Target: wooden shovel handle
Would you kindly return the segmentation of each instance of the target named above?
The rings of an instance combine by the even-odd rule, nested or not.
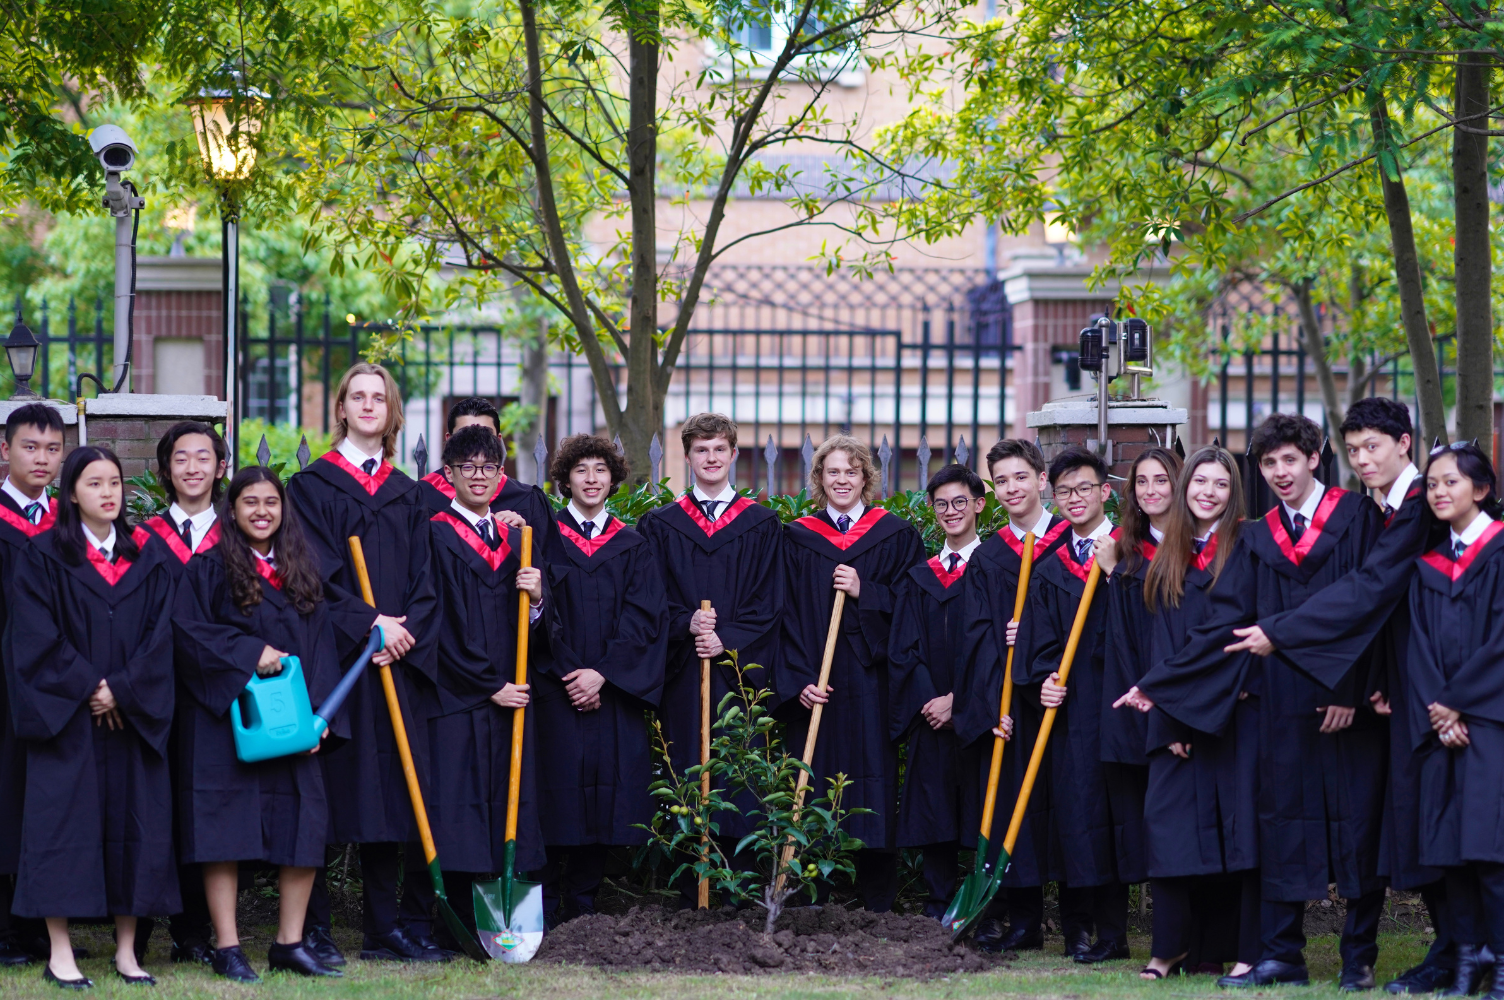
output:
[[[513,709],[512,737],[505,841],[516,840],[519,811],[523,748],[526,707]],[[522,590],[519,594],[519,604],[515,669],[516,685],[520,687],[528,683],[528,660],[530,629],[530,595]],[[533,528],[525,525],[521,530],[522,534],[520,560],[522,569],[531,568]]]
[[[1003,845],[1003,853],[1011,855],[1017,839],[1058,708],[1050,708],[1045,711]],[[1079,643],[1101,575],[1101,565],[1093,560],[1058,671],[1060,687],[1067,683]]]
[[[981,836],[990,838],[993,822],[1002,761],[1007,740],[995,736],[980,828]],[[1019,622],[1026,606],[1027,592],[1032,570],[1035,536],[1029,531],[1023,540],[1024,549],[1017,587],[1012,622]],[[1012,671],[1015,647],[1008,645],[999,714],[999,721],[1010,714],[1013,691],[1013,675]]]
[[[711,725],[711,661],[709,657],[700,658],[700,761],[702,768],[700,787],[702,810],[710,795],[711,785],[710,775],[705,768],[710,759]],[[709,909],[709,877],[701,877],[698,887],[698,908]],[[709,853],[709,817],[707,813],[701,835],[701,859],[708,860]],[[712,605],[710,600],[701,600],[701,611],[712,611]]]
[[[405,778],[413,808],[426,863],[432,863],[436,856],[436,849],[423,800],[418,778],[407,735],[401,706],[390,665],[381,665],[379,671]],[[359,536],[349,536],[348,543],[353,563],[361,589],[363,599],[372,607],[376,606],[361,542]]]

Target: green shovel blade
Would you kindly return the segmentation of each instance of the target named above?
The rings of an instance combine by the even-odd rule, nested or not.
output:
[[[474,907],[481,946],[495,959],[510,964],[526,963],[535,955],[542,942],[545,930],[541,884],[516,880],[514,869],[515,841],[509,841],[505,846],[505,864],[502,878],[473,884]]]
[[[984,864],[990,847],[987,838],[979,837],[977,847],[977,864],[973,871],[963,880],[942,919],[943,925],[952,932],[953,940],[959,940],[985,912],[1001,886],[1003,873],[1008,869],[1009,856],[1003,851],[992,865]]]
[[[452,935],[469,957],[477,961],[485,962],[490,960],[490,955],[477,940],[475,934],[469,930],[450,904],[444,887],[442,874],[437,857],[427,864],[437,900],[439,914]]]

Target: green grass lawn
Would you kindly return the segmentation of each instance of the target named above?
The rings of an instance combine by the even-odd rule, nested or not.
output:
[[[124,985],[109,972],[112,949],[108,927],[80,927],[75,930],[75,944],[89,948],[94,956],[80,963],[84,973],[95,980],[97,996],[265,998],[269,1000],[376,1000],[418,998],[445,1000],[516,997],[532,1000],[630,1000],[634,998],[793,1000],[854,997],[955,998],[1041,997],[1080,1000],[1100,998],[1203,997],[1225,996],[1208,976],[1144,983],[1135,975],[1147,955],[1147,938],[1133,938],[1134,960],[1092,968],[1075,965],[1059,956],[1059,937],[1052,939],[1046,952],[1029,952],[1005,969],[982,974],[946,977],[929,981],[792,974],[754,976],[606,973],[584,967],[480,965],[463,959],[438,968],[352,961],[343,980],[312,981],[289,975],[268,974],[258,986],[231,985],[205,969],[170,965],[165,932],[157,931],[146,966],[161,982],[156,991]],[[1313,938],[1307,955],[1317,987],[1257,991],[1256,995],[1339,996],[1334,986],[1339,967],[1335,936]],[[1417,934],[1381,935],[1380,982],[1418,961],[1427,943]],[[42,981],[40,968],[0,970],[0,996],[22,1000],[60,997],[62,992]],[[242,941],[257,970],[264,969],[266,950],[275,929],[258,926]],[[356,935],[339,933],[348,954],[356,951]]]

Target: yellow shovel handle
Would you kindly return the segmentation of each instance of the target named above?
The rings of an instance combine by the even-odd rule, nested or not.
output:
[[[520,791],[526,707],[514,709],[505,840],[516,840],[520,802]],[[520,687],[528,683],[528,660],[530,629],[530,595],[523,590],[517,599],[519,604],[516,652],[516,684]],[[521,569],[531,568],[533,528],[525,525],[522,529]]]
[[[990,838],[993,824],[1001,767],[1006,741],[995,736],[980,830],[981,836]],[[1015,598],[1012,622],[1020,621],[1026,605],[1027,592],[1032,570],[1035,536],[1031,531],[1024,536],[1024,549]],[[1015,646],[1008,645],[999,714],[1000,720],[1010,714],[1013,691],[1013,674],[1012,670]]]

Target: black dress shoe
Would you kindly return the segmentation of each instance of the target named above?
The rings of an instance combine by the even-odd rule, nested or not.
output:
[[[206,941],[191,940],[181,942],[174,942],[171,949],[170,958],[173,963],[202,964],[209,964],[213,949]]]
[[[1424,963],[1402,973],[1393,980],[1385,984],[1385,991],[1392,994],[1411,994],[1430,993],[1449,986],[1455,978],[1455,969],[1428,963]]]
[[[436,947],[425,948],[410,937],[404,928],[399,927],[381,935],[365,935],[359,958],[368,961],[441,962],[447,960],[445,953]]]
[[[1000,950],[1007,951],[1041,950],[1043,946],[1043,935],[1042,928],[1037,925],[1031,926],[1023,924],[1010,928],[1000,941]]]
[[[270,947],[268,955],[269,968],[273,970],[294,972],[304,976],[315,977],[342,977],[343,973],[339,970],[328,966],[319,961],[315,954],[302,943],[284,944],[274,942]]]
[[[1129,945],[1126,940],[1113,941],[1109,940],[1100,940],[1085,952],[1072,956],[1075,962],[1083,964],[1094,964],[1107,961],[1128,959],[1130,955]]]
[[[32,960],[30,953],[17,942],[9,938],[0,939],[0,967],[14,967],[28,965]]]
[[[1481,948],[1475,945],[1458,944],[1457,949],[1456,967],[1453,980],[1450,986],[1435,993],[1440,997],[1463,997],[1471,995],[1477,991],[1490,965],[1485,959]]]
[[[236,945],[226,948],[214,949],[211,954],[211,966],[216,974],[236,982],[249,983],[259,982],[260,978],[254,971],[240,946]]]
[[[452,940],[452,935],[446,935],[456,947],[451,948],[439,942],[428,931],[415,927],[409,926],[404,928],[409,939],[425,950],[436,950],[443,953],[447,959],[454,959],[462,950],[462,946]]]
[[[347,963],[345,958],[335,943],[330,928],[313,926],[306,929],[303,941],[304,946],[324,965],[331,968],[343,968]]]
[[[1504,965],[1496,963],[1488,980],[1490,988],[1483,995],[1482,1000],[1504,1000]]]
[[[1377,984],[1373,968],[1369,966],[1344,966],[1339,981],[1339,990],[1343,992],[1360,992],[1374,989]]]
[[[44,981],[50,982],[62,989],[77,991],[92,989],[95,984],[85,976],[74,979],[63,979],[53,974],[49,964],[44,971]]]
[[[1090,950],[1091,944],[1089,934],[1083,930],[1066,934],[1064,944],[1063,953],[1066,957],[1073,958]]]
[[[1245,974],[1235,976],[1231,975],[1222,977],[1217,980],[1217,985],[1222,988],[1246,988],[1280,984],[1293,985],[1309,985],[1309,975],[1307,967],[1303,964],[1288,963],[1275,960],[1262,960]]]

